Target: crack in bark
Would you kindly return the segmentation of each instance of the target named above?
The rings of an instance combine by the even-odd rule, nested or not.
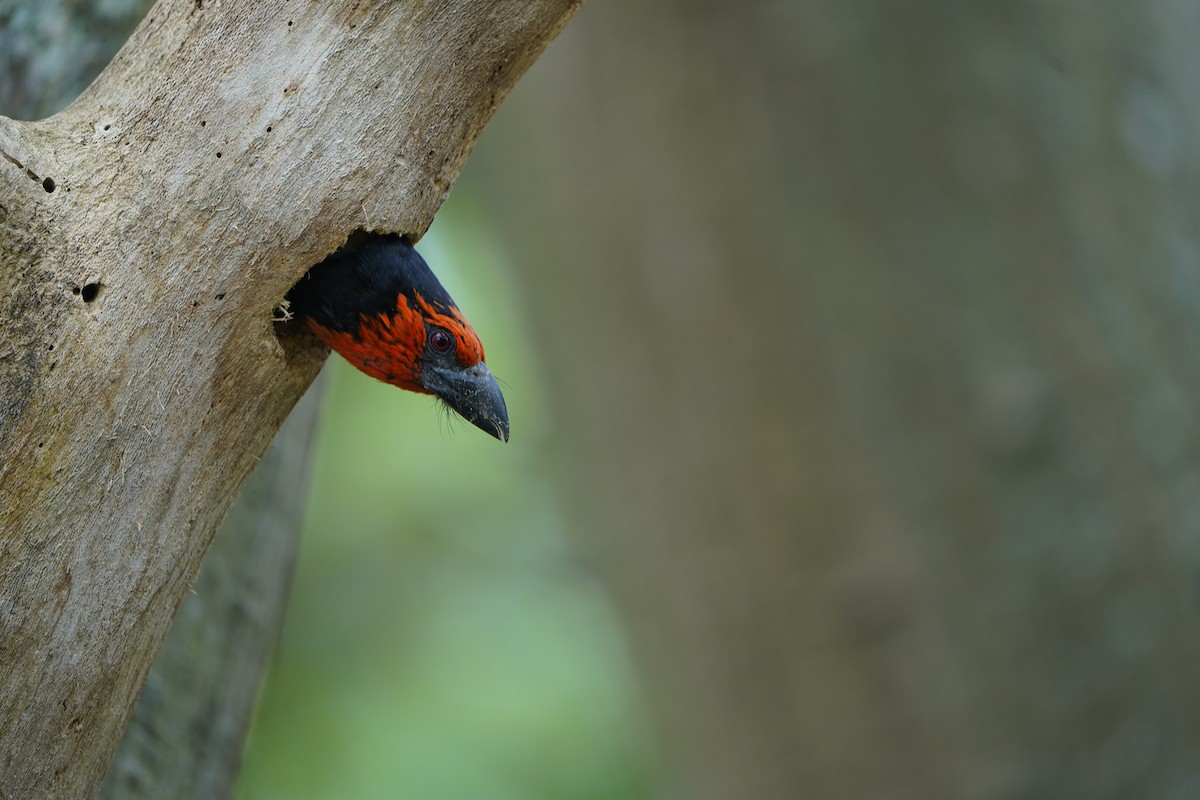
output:
[[[32,170],[27,167],[19,160],[7,152],[0,150],[0,156],[1,156],[26,174],[27,177],[36,182],[40,182],[41,178]]]

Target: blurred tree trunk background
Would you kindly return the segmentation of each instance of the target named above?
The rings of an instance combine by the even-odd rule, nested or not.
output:
[[[1200,7],[1186,3],[806,0],[750,3],[613,0],[591,4],[514,93],[463,177],[499,211],[547,363],[561,465],[572,478],[575,516],[599,554],[636,643],[675,795],[693,800],[829,798],[1200,797],[1200,355]]]
[[[62,109],[83,91],[111,59],[154,2],[147,0],[0,0],[0,101],[3,115],[26,120],[42,119]]]

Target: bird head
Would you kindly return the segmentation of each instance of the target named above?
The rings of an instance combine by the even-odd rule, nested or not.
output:
[[[504,398],[496,379],[485,364],[483,347],[479,338],[424,262],[416,256],[417,261],[395,298],[384,310],[359,313],[357,323],[340,330],[324,325],[312,316],[307,317],[308,324],[317,336],[361,371],[380,380],[411,391],[433,395],[476,427],[503,441],[508,441],[510,428]]]

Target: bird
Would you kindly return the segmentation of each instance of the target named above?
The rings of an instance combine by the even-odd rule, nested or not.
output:
[[[344,245],[308,271],[286,295],[287,310],[309,328],[315,336],[365,374],[406,390],[432,395],[470,423],[505,443],[509,440],[510,427],[505,401],[497,380],[486,365],[482,342],[407,236],[360,231],[351,234]]]

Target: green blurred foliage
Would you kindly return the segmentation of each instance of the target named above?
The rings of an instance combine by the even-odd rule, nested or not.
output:
[[[506,446],[440,410],[435,401],[370,380],[334,356],[326,370],[327,397],[318,435],[308,518],[282,643],[263,692],[237,794],[243,800],[352,798],[621,800],[651,796],[647,741],[621,636],[603,591],[586,563],[574,552],[544,473],[546,443],[555,433],[539,388],[532,344],[520,326],[521,305],[485,221],[457,194],[419,247],[484,340],[489,364],[504,383],[514,436]]]

